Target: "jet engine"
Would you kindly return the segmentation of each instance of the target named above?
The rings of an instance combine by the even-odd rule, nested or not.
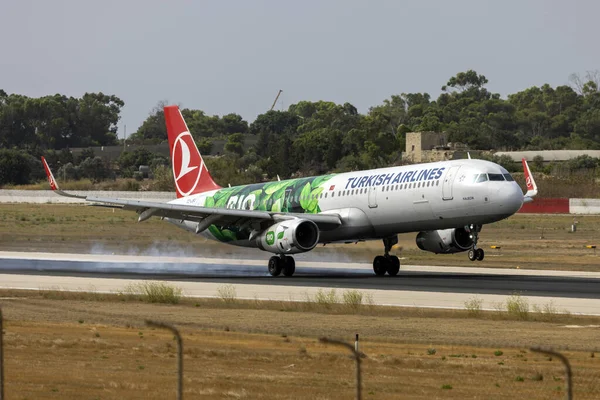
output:
[[[473,244],[473,238],[470,232],[463,228],[454,228],[442,230],[420,232],[416,238],[416,245],[422,250],[437,253],[455,253],[469,250]]]
[[[311,250],[318,244],[319,238],[319,230],[316,224],[312,221],[304,219],[290,219],[272,225],[264,231],[260,233],[256,240],[259,248],[272,253],[281,254],[292,254],[306,252]]]

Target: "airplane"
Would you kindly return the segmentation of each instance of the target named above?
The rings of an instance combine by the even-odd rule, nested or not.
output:
[[[483,225],[500,221],[514,214],[537,194],[537,187],[525,159],[522,160],[528,189],[525,195],[506,169],[499,165],[485,160],[465,159],[401,166],[259,183],[223,188],[214,181],[177,106],[171,105],[164,108],[177,199],[165,203],[78,195],[65,192],[60,189],[46,161],[42,159],[51,188],[59,195],[81,198],[95,205],[135,211],[140,222],[156,216],[188,231],[228,244],[260,249],[275,254],[268,260],[268,272],[273,276],[293,276],[296,263],[291,255],[310,251],[320,244],[339,242],[348,243],[377,239],[383,241],[384,252],[373,259],[373,270],[376,275],[396,276],[400,269],[400,259],[390,253],[398,240],[398,233],[417,232],[416,243],[421,250],[446,254],[466,251],[471,261],[484,260],[484,250],[476,246]]]

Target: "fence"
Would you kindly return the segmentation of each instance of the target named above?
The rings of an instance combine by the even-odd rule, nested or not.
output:
[[[528,350],[520,349],[519,353],[523,362],[537,354],[543,355],[550,366],[544,372],[534,367],[530,377],[524,374],[515,376],[512,380],[502,380],[498,379],[496,385],[498,393],[490,393],[481,387],[471,387],[457,394],[459,382],[454,382],[454,394],[452,384],[445,383],[438,388],[442,393],[435,397],[448,398],[462,398],[468,396],[485,396],[485,398],[563,398],[572,399],[577,387],[573,385],[574,375],[570,361],[565,355],[550,349],[534,348]],[[354,397],[361,400],[365,394],[363,386],[375,376],[367,371],[367,377],[363,379],[362,366],[363,360],[368,360],[377,356],[372,357],[360,351],[357,334],[354,345],[346,342],[325,337],[317,341],[325,346],[324,352],[328,352],[327,347],[339,347],[346,350],[354,362],[354,377],[353,382],[349,380],[349,385],[353,386]],[[177,350],[176,361],[177,365],[176,398],[183,399],[185,391],[184,382],[192,382],[194,378],[184,373],[184,362],[183,339],[178,329],[171,325],[156,321],[146,320],[146,326],[167,330],[173,333],[177,342]],[[598,398],[600,391],[597,384],[592,381],[595,377],[589,377],[587,382],[580,380],[580,384],[585,387],[579,392],[580,398]],[[0,330],[0,396],[0,400],[5,400],[5,389],[3,343],[4,330]],[[419,367],[418,363],[405,370],[414,378],[408,378],[404,376],[390,376],[394,381],[401,380],[414,379],[415,374],[426,380],[428,374],[426,368]],[[392,393],[383,394],[383,398],[401,398],[424,397],[400,390]],[[538,385],[535,396],[525,390],[523,384],[526,380]],[[475,361],[475,355],[459,354],[448,357],[464,358]],[[428,356],[435,356],[436,350],[433,346],[427,349]],[[227,392],[225,397],[249,397]],[[384,366],[387,367],[403,361],[397,359]],[[2,311],[0,308],[0,329],[3,329]],[[501,351],[497,351],[495,355],[499,360]],[[162,370],[167,371],[171,368],[163,365]],[[468,382],[466,374],[458,372]],[[343,398],[332,393],[331,398]],[[367,394],[373,395],[372,387]],[[56,371],[57,379],[60,375],[60,371]],[[35,371],[25,371],[30,375]],[[320,373],[315,371],[315,379]],[[406,382],[407,392],[410,385]],[[410,358],[410,352],[405,358]],[[346,364],[342,360],[339,364]],[[269,398],[263,394],[262,398]],[[593,352],[590,358],[594,358]],[[253,379],[250,375],[247,379]]]

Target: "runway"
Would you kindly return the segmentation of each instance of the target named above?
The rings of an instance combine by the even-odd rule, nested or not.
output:
[[[170,281],[183,289],[186,296],[199,297],[216,297],[220,287],[226,284],[234,285],[238,298],[301,301],[321,290],[335,289],[340,292],[353,289],[370,294],[376,304],[385,305],[445,308],[464,308],[464,302],[476,296],[482,300],[484,309],[493,309],[516,291],[533,305],[543,306],[551,301],[558,310],[574,313],[600,315],[600,273],[584,272],[518,270],[421,266],[403,266],[398,277],[375,277],[369,264],[298,262],[295,276],[291,278],[281,277],[273,278],[266,273],[266,262],[261,260],[178,257],[160,257],[0,252],[0,288],[37,289],[58,288],[66,290],[92,290],[102,292],[115,292],[136,281],[149,279]]]

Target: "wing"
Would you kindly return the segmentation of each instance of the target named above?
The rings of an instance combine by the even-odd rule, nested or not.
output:
[[[527,203],[533,201],[533,198],[537,195],[538,191],[537,185],[530,170],[527,162],[525,158],[523,158],[522,161],[527,188],[527,192],[524,195],[524,203]]]
[[[270,221],[272,223],[284,220],[298,218],[307,219],[316,223],[320,230],[332,230],[343,224],[338,214],[307,214],[274,212],[255,210],[244,210],[216,208],[168,203],[112,198],[103,198],[70,194],[60,190],[45,159],[41,157],[51,188],[59,195],[78,198],[91,202],[93,206],[100,206],[121,209],[138,213],[138,221],[143,221],[154,216],[159,217],[198,222],[196,232],[201,232],[213,224],[234,225],[242,225],[254,222]]]

